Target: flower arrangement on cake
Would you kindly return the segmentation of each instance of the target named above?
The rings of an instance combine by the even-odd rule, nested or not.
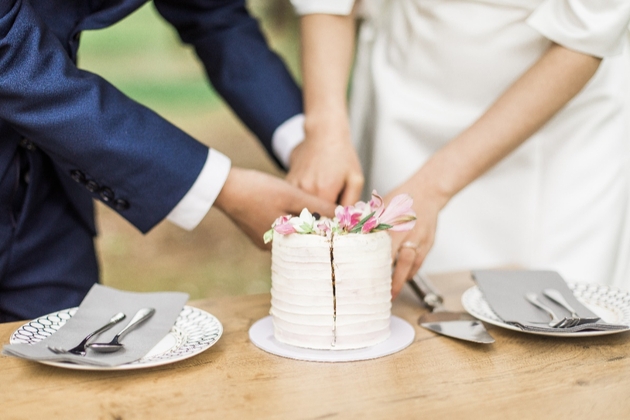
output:
[[[362,201],[357,202],[354,206],[338,206],[335,210],[335,218],[321,218],[317,213],[311,214],[307,209],[303,209],[299,216],[284,215],[275,220],[271,229],[264,234],[264,242],[269,243],[273,238],[273,231],[286,236],[293,233],[304,234],[311,234],[323,236],[352,233],[365,234],[387,230],[398,231],[404,231],[412,229],[415,224],[416,216],[412,208],[413,200],[408,194],[396,195],[386,207],[382,199],[374,189],[370,202],[366,203]]]

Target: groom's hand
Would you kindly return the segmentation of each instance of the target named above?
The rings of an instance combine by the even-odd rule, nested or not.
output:
[[[293,150],[290,159],[291,168],[286,178],[288,182],[311,194],[315,195],[331,203],[338,203],[344,205],[353,205],[359,200],[364,183],[364,179],[358,157],[351,142],[348,124],[346,117],[341,117],[339,121],[319,124],[306,121],[305,127],[306,139]]]
[[[232,167],[223,188],[215,201],[215,205],[236,223],[239,228],[248,235],[253,242],[260,248],[270,248],[263,243],[263,234],[270,229],[274,220],[280,216],[289,214],[298,215],[304,207],[311,212],[316,212],[324,216],[330,217],[334,216],[334,204],[309,194],[277,177],[261,172]]]

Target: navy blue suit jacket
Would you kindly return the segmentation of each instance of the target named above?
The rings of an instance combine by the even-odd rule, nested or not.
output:
[[[144,4],[147,0],[2,0],[5,13],[0,19],[0,172],[8,167],[21,139],[26,138],[52,159],[68,196],[85,222],[94,229],[91,198],[102,199],[144,233],[164,218],[186,193],[196,178],[206,159],[207,148],[147,108],[131,100],[101,77],[77,68],[75,63],[81,30],[102,28],[117,22]],[[193,45],[213,85],[242,120],[270,151],[272,134],[281,123],[301,112],[301,93],[278,57],[268,49],[256,21],[247,13],[243,0],[155,0],[156,9],[176,28],[184,42]],[[86,181],[76,183],[70,177],[78,171],[100,188],[85,188]]]
[[[120,20],[140,7],[147,0],[0,0],[0,321],[29,318],[66,307],[77,305],[98,277],[98,269],[93,247],[94,224],[93,199],[103,200],[144,233],[164,218],[189,190],[206,161],[207,148],[147,108],[131,100],[100,76],[76,68],[76,56],[81,31],[106,27]],[[301,112],[301,93],[278,57],[269,50],[255,20],[246,11],[243,0],[155,0],[156,8],[178,31],[183,41],[193,45],[214,87],[270,151],[272,134],[281,123]]]

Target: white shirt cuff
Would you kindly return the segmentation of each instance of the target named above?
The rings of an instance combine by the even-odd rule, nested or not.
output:
[[[209,149],[206,161],[196,180],[188,192],[172,210],[167,216],[167,220],[184,229],[189,230],[193,230],[201,221],[205,216],[214,202],[221,190],[227,178],[231,167],[231,163],[230,159],[221,153],[213,149]]]
[[[304,128],[304,114],[298,114],[283,122],[274,132],[272,138],[272,150],[280,162],[288,169],[290,161],[290,157],[295,147],[303,141],[305,137]]]
[[[315,14],[325,14],[348,15],[351,13],[355,0],[290,0],[295,10],[298,15]]]

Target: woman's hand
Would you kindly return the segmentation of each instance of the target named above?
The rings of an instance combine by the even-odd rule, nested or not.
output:
[[[354,205],[360,196],[364,181],[359,161],[351,141],[346,100],[349,76],[353,59],[355,28],[354,15],[345,16],[321,14],[309,14],[301,18],[302,67],[305,123],[305,140],[291,153],[288,181],[306,191],[330,202],[345,205]]]
[[[422,170],[415,176],[398,187],[385,197],[385,202],[389,203],[394,196],[405,193],[410,195],[414,199],[413,208],[416,214],[416,223],[412,230],[399,232],[391,231],[392,245],[392,258],[394,262],[394,271],[392,277],[392,297],[395,298],[399,293],[406,282],[419,270],[434,242],[437,223],[439,213],[448,201],[449,197],[442,193],[438,193],[430,183],[421,181]]]
[[[351,142],[347,118],[342,114],[334,121],[318,123],[307,120],[305,124],[306,139],[294,149],[291,155],[290,165],[291,169],[286,178],[288,182],[309,193],[333,203],[338,203],[342,205],[353,205],[359,200],[364,183],[364,179],[358,157]]]

